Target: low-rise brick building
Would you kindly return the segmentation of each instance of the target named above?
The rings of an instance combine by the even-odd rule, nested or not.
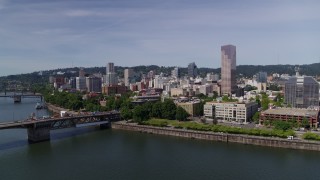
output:
[[[300,123],[305,119],[309,121],[310,127],[318,127],[319,117],[319,110],[315,109],[297,108],[278,108],[274,109],[269,109],[265,111],[261,112],[259,122],[260,124],[264,124],[265,121],[273,121],[277,120],[286,121],[295,120],[299,123]]]

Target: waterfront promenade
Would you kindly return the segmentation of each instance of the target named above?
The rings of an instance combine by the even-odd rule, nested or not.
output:
[[[166,135],[187,138],[203,140],[218,141],[229,143],[238,143],[250,145],[254,145],[271,147],[292,149],[307,150],[320,151],[320,142],[315,141],[301,140],[291,140],[273,137],[266,137],[247,135],[234,134],[199,131],[182,129],[178,129],[171,127],[158,127],[142,125],[138,125],[135,123],[127,123],[122,121],[120,122],[116,122],[112,123],[112,128],[117,129],[133,131],[152,134]]]

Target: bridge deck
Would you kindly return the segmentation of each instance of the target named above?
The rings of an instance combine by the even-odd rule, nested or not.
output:
[[[0,95],[0,97],[12,97],[10,98],[17,96],[21,96],[22,98],[26,98],[30,97],[31,99],[31,97],[38,98],[42,97],[42,95]]]
[[[42,124],[49,123],[53,124],[61,122],[61,124],[59,125],[63,126],[62,123],[68,121],[73,121],[75,120],[79,123],[74,124],[74,126],[77,124],[82,124],[95,122],[99,122],[101,120],[87,120],[90,118],[103,118],[107,117],[120,116],[120,113],[116,112],[105,112],[103,113],[99,113],[87,115],[82,115],[66,117],[55,118],[37,119],[30,119],[21,121],[7,122],[1,122],[0,125],[0,130],[3,129],[22,128],[27,128],[31,126],[33,126],[37,124]],[[88,119],[84,121],[82,122],[80,122],[78,121],[82,119]],[[60,127],[55,127],[57,128],[52,127],[51,129],[57,129]],[[69,127],[72,125],[65,125],[65,127]]]

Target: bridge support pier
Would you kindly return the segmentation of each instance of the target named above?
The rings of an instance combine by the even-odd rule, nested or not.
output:
[[[41,128],[35,128],[31,127],[33,128],[28,128],[28,139],[29,143],[34,143],[39,142],[46,141],[50,140],[50,128],[45,127]]]

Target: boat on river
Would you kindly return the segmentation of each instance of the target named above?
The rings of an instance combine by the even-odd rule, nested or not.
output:
[[[42,104],[38,102],[35,106],[36,109],[43,109],[43,105]]]

